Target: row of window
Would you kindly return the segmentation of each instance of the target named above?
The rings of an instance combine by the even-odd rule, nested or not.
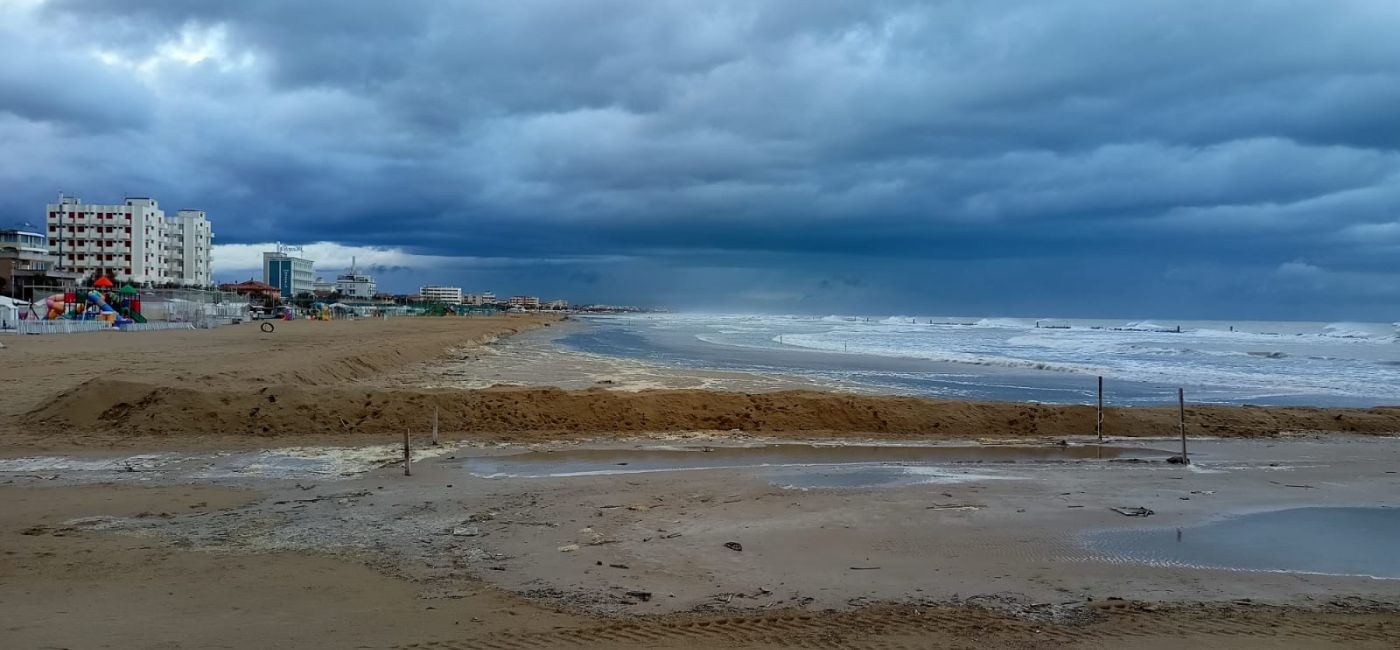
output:
[[[95,259],[100,260],[104,257],[103,254],[76,255],[70,254],[66,256],[69,261],[78,261],[80,258],[84,260]],[[105,259],[111,262],[114,258],[114,254],[105,254]],[[123,261],[129,262],[131,259],[131,255],[127,254],[128,255],[122,255]]]
[[[108,213],[86,212],[57,212],[51,211],[48,216],[53,219],[57,219],[61,215],[67,218],[85,218],[108,219],[114,219],[121,218],[127,220],[131,220],[132,216],[130,213]]]
[[[78,248],[83,246],[98,247],[106,247],[111,248],[120,245],[124,247],[129,247],[129,240],[105,239],[94,239],[90,240],[64,240],[63,242],[66,247]],[[59,244],[55,243],[50,246],[55,247]]]
[[[103,232],[110,233],[116,232],[115,226],[106,226],[104,231],[102,226],[80,226],[67,225],[66,229],[68,233],[86,234],[90,228],[93,231],[99,233]],[[51,234],[59,232],[59,226],[53,225],[49,225],[49,231]],[[131,226],[124,226],[124,234],[131,234]]]
[[[124,269],[110,269],[114,273],[118,273],[123,274],[127,276],[132,276],[132,269],[128,268]],[[106,270],[111,267],[102,267],[92,266],[84,269],[76,269],[79,270],[85,270],[96,269],[100,268]]]

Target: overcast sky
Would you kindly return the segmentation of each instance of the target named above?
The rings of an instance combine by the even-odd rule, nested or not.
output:
[[[1400,320],[1400,1],[957,1],[837,0],[368,1],[0,0],[0,222],[42,221],[43,205],[63,191],[96,203],[149,194],[168,207],[203,207],[215,224],[219,280],[260,275],[258,255],[270,241],[309,245],[323,275],[334,275],[356,255],[392,291],[440,282],[476,290],[698,309],[763,312]]]

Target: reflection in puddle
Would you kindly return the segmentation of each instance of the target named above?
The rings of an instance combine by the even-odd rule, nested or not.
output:
[[[466,459],[464,466],[471,474],[489,478],[540,478],[714,469],[770,468],[765,474],[776,485],[798,488],[827,487],[877,487],[996,478],[995,474],[947,468],[952,465],[1103,460],[1129,457],[1162,459],[1168,452],[1130,447],[1088,446],[825,446],[777,444],[754,447],[723,447],[708,449],[660,449],[572,450],[553,452],[534,452],[505,456]]]
[[[987,480],[1001,480],[1022,478],[1004,474],[913,465],[886,464],[862,465],[810,466],[786,468],[765,472],[764,476],[775,485],[789,489],[879,488],[932,484],[946,484]]]
[[[1311,507],[1282,510],[1243,515],[1188,528],[1157,528],[1107,531],[1091,535],[1085,542],[1091,549],[1113,559],[1154,565],[1365,576],[1380,578],[1400,578],[1400,553],[1395,553],[1395,544],[1400,538],[1400,509]]]

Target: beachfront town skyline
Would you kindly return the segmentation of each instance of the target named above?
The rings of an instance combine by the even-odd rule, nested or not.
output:
[[[204,210],[183,208],[168,216],[156,198],[131,196],[118,203],[86,203],[79,197],[60,193],[56,202],[45,205],[44,227],[26,222],[0,230],[0,296],[31,298],[36,290],[67,291],[103,276],[119,284],[214,289],[214,226]],[[492,291],[465,293],[462,288],[428,284],[421,286],[416,294],[382,293],[373,275],[359,270],[352,256],[350,267],[330,281],[315,274],[315,260],[306,257],[303,247],[277,243],[263,254],[263,280],[218,283],[217,288],[290,302],[298,298],[324,298],[368,302],[418,302],[525,310],[568,310],[569,300],[521,294],[498,300]]]

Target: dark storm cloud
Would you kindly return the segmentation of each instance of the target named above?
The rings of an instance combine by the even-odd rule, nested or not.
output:
[[[137,193],[210,210],[222,243],[323,241],[403,250],[386,274],[404,290],[421,280],[603,300],[794,311],[857,309],[1061,313],[1390,318],[1400,232],[1400,38],[1400,5],[1386,1],[1211,2],[723,1],[459,2],[54,0],[1,5],[0,136],[14,153],[0,163],[1,210],[30,218],[60,188],[94,199]]]

